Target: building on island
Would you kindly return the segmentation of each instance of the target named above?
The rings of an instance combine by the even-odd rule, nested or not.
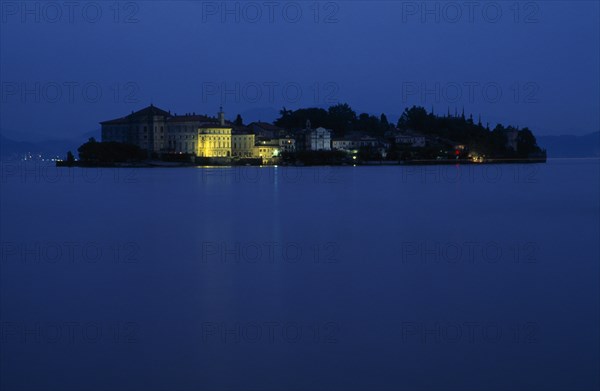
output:
[[[353,132],[342,138],[337,138],[332,140],[332,149],[345,152],[352,155],[356,156],[361,148],[366,148],[377,151],[384,159],[387,155],[387,149],[389,148],[389,144],[385,141],[371,136],[364,135],[364,132]]]
[[[248,125],[251,130],[256,136],[258,138],[270,139],[274,139],[282,137],[285,135],[286,131],[282,128],[275,125],[264,122],[254,122]]]
[[[331,137],[332,131],[321,127],[314,129],[312,128],[310,120],[307,120],[305,129],[298,131],[295,140],[295,150],[300,151],[327,151],[331,150]]]
[[[198,148],[195,156],[211,158],[232,157],[232,129],[229,127],[212,126],[198,129]]]
[[[315,128],[317,129],[312,130],[307,133],[307,142],[306,144],[309,150],[316,151],[327,151],[331,150],[331,135],[332,131],[328,129],[321,127]]]
[[[279,144],[280,150],[283,154],[285,152],[289,153],[292,153],[296,151],[296,140],[289,136],[285,136],[287,137],[281,138],[279,140]]]
[[[374,148],[380,146],[383,142],[376,138],[369,136],[364,136],[359,133],[355,133],[341,138],[337,138],[332,140],[332,150],[339,150],[349,152],[357,150],[362,147],[372,147]]]
[[[412,147],[426,147],[426,139],[424,136],[420,135],[410,132],[401,132],[395,136],[394,140],[396,144],[403,145],[408,145]]]
[[[187,154],[199,157],[216,158],[250,158],[255,157],[255,148],[254,135],[250,128],[235,126],[226,120],[222,107],[216,118],[192,113],[177,116],[151,105],[139,111],[118,119],[101,122],[102,134],[102,141],[111,141],[132,144],[150,153],[171,154]]]
[[[218,122],[203,124],[197,130],[198,147],[196,152],[196,156],[210,158],[228,158],[232,157],[232,127],[226,125],[222,108],[221,108],[218,114]]]
[[[122,143],[133,144],[150,153],[155,152],[159,152],[165,149],[167,138],[167,121],[172,117],[170,112],[158,108],[152,105],[124,117],[112,120],[101,122],[101,133],[102,141],[112,141]]]
[[[232,132],[232,156],[239,158],[251,158],[255,157],[255,135],[251,133],[244,131],[237,131],[235,129],[233,134]]]
[[[166,148],[160,151],[164,153],[193,154],[197,154],[198,148],[198,139],[199,129],[217,125],[213,119],[204,115],[197,115],[193,113],[184,115],[170,117],[167,121],[167,139]]]
[[[374,136],[365,135],[366,132],[358,131],[354,131],[341,138],[336,138],[332,140],[332,149],[349,152],[355,152],[362,147],[363,148],[389,148],[389,143],[385,139],[373,137]]]
[[[266,164],[272,163],[277,161],[281,154],[281,151],[279,139],[273,139],[271,140],[262,140],[258,142],[255,147],[254,152],[255,157],[260,158]]]

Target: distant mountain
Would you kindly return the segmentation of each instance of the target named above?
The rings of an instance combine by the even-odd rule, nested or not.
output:
[[[74,140],[56,139],[37,142],[23,141],[16,141],[0,134],[0,157],[6,159],[11,158],[15,158],[19,159],[25,156],[32,156],[37,159],[40,156],[45,159],[60,157],[65,158],[67,151],[72,151],[77,157],[77,148],[91,137],[100,139],[100,131],[94,131],[83,134],[80,138]]]
[[[267,108],[257,108],[244,111],[240,113],[245,124],[259,121],[271,123],[280,117],[279,110],[271,107]],[[232,119],[236,117],[234,116]]]
[[[92,137],[99,141],[101,140],[101,130],[99,129],[96,130],[84,133],[81,137],[81,144],[87,141]]]
[[[600,131],[582,136],[567,135],[553,136],[538,136],[537,138],[538,144],[541,148],[546,149],[548,158],[560,158],[583,157],[600,157]]]

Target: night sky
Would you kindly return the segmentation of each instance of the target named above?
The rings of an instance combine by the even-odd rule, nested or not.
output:
[[[119,117],[152,103],[171,112],[216,114],[221,104],[230,120],[240,112],[245,120],[274,120],[282,106],[293,109],[347,102],[358,112],[385,113],[395,121],[406,106],[421,105],[438,113],[463,109],[493,126],[498,122],[531,128],[536,135],[585,134],[599,130],[599,6],[597,1],[481,2],[404,2],[400,1],[278,2],[72,2],[23,2],[2,1],[0,33],[2,90],[0,128],[4,135],[21,140],[41,140],[51,138],[77,138],[99,128],[98,122]]]

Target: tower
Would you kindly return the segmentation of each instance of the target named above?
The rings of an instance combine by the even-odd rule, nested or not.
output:
[[[222,105],[221,107],[220,105],[220,110],[218,114],[218,118],[219,120],[220,126],[225,126],[225,118]]]

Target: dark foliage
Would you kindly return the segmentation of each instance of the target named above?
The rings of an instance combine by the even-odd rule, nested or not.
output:
[[[143,161],[147,156],[147,153],[138,147],[134,145],[112,142],[97,142],[93,137],[89,141],[78,148],[79,158],[82,162],[110,163]]]
[[[517,157],[518,158],[544,154],[538,146],[533,134],[527,127],[521,130],[511,126],[505,127],[500,124],[492,131],[480,124],[475,124],[471,116],[467,118],[463,115],[458,117],[448,116],[441,117],[427,112],[423,107],[414,106],[405,110],[398,122],[397,127],[402,130],[412,130],[427,136],[439,138],[441,143],[452,142],[465,145],[470,150],[489,156]],[[509,148],[507,134],[517,132],[517,152]]]
[[[386,131],[390,129],[390,125],[384,113],[379,117],[363,113],[358,115],[347,103],[331,106],[327,110],[319,108],[311,108],[301,109],[294,111],[288,110],[284,107],[280,112],[280,118],[275,121],[275,125],[288,129],[304,129],[309,119],[313,128],[320,127],[324,127],[333,130],[334,137],[340,137],[351,131],[361,131],[367,134],[375,136],[382,136]]]

